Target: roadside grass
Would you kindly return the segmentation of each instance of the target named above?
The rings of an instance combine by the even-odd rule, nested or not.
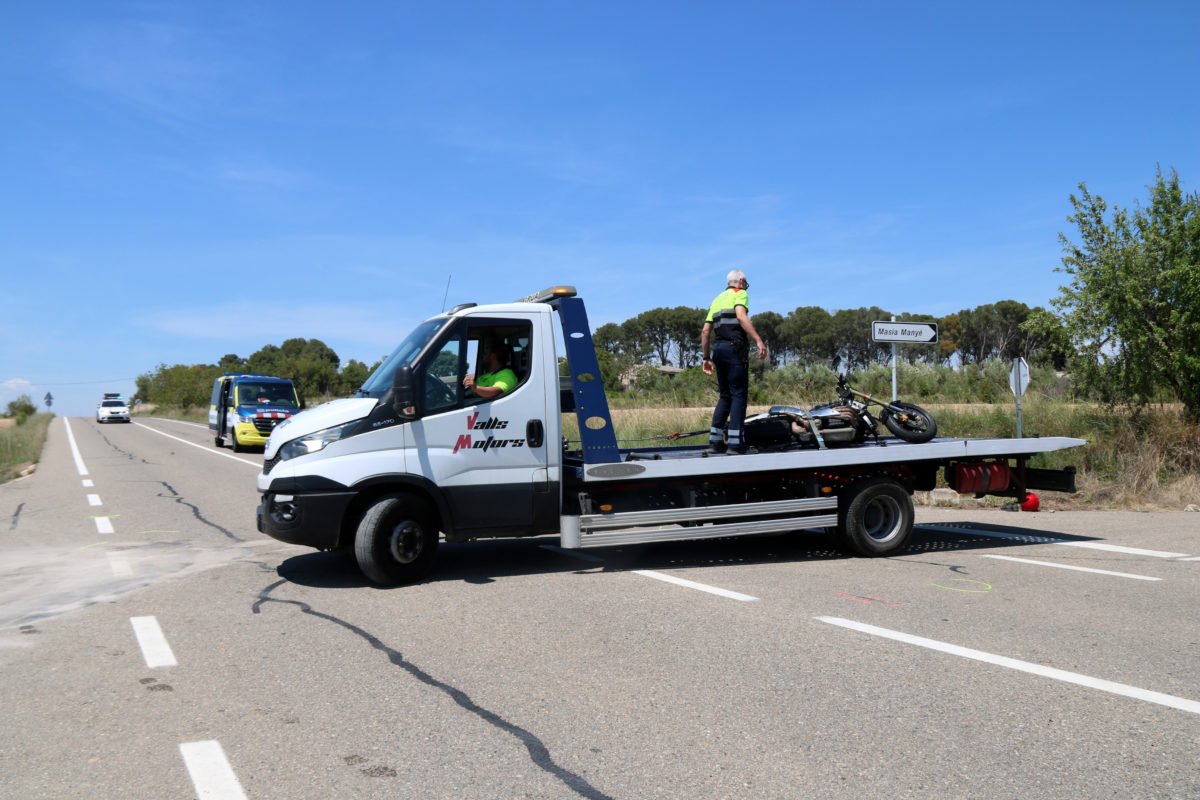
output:
[[[48,425],[55,416],[50,413],[39,413],[26,418],[24,422],[19,424],[8,424],[0,428],[0,484],[15,479],[23,472],[38,462],[46,439]]]

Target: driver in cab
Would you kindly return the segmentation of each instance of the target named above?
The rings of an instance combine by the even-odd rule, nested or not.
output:
[[[473,392],[479,397],[488,399],[496,397],[515,387],[518,381],[515,372],[508,366],[510,357],[506,347],[497,340],[484,340],[480,363],[487,372],[477,375],[469,375],[464,378],[463,384],[467,391]]]

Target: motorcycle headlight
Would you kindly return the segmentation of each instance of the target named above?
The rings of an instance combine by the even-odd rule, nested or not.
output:
[[[328,445],[345,437],[356,427],[357,421],[315,432],[288,442],[280,447],[278,455],[281,460],[285,460],[317,452]]]

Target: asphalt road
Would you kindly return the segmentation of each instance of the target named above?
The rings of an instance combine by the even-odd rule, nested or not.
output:
[[[102,426],[81,418],[54,421],[36,474],[0,487],[0,798],[799,798],[859,797],[1200,798],[1200,515],[1183,513],[1060,512],[1035,514],[920,508],[912,546],[896,558],[873,560],[844,557],[816,532],[566,553],[550,538],[444,545],[432,580],[391,590],[370,586],[347,559],[280,544],[255,532],[255,479],[262,456],[217,450],[203,427],[163,419]]]

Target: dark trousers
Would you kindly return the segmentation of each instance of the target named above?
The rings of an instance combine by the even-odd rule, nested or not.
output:
[[[710,431],[710,441],[719,441],[720,431],[726,429],[728,436],[728,444],[732,447],[742,447],[742,430],[746,414],[748,394],[748,354],[745,349],[723,340],[718,340],[713,345],[712,356],[718,381],[719,399],[713,414]]]

